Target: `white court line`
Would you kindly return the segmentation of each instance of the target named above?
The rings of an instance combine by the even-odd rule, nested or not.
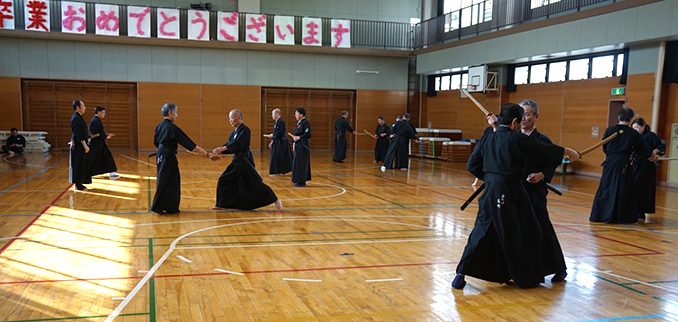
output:
[[[119,154],[119,155],[128,159],[130,159],[138,162],[144,164],[155,167],[158,167],[154,164],[151,164],[151,163],[143,161],[139,159],[128,156],[123,154]]]
[[[194,262],[180,255],[177,255],[176,257],[183,261],[189,263],[191,263]]]
[[[112,297],[111,299],[114,301],[120,300],[124,300],[126,298],[122,297]]]
[[[652,287],[664,290],[670,292],[674,293],[678,293],[678,290],[670,288],[663,287],[661,286],[648,283],[633,279],[623,276],[611,273],[611,271],[594,271],[596,272],[605,274],[611,276],[626,280],[643,285]]]
[[[288,281],[292,281],[309,282],[322,282],[322,280],[304,279],[287,278],[283,278],[283,280]]]
[[[468,238],[466,237],[458,237],[453,238],[448,238],[440,239],[442,238],[420,239],[397,240],[375,241],[356,241],[334,242],[303,243],[277,244],[269,244],[247,245],[239,245],[217,246],[207,246],[185,247],[176,247],[177,250],[205,249],[236,248],[244,248],[267,247],[275,247],[298,246],[311,246],[334,245],[357,244],[389,243],[419,242],[438,241],[460,240]]]
[[[214,271],[216,271],[229,274],[238,275],[242,276],[245,275],[244,273],[236,272],[220,269],[214,269]]]
[[[104,322],[112,322],[135,296],[144,285],[149,281],[151,277],[167,259],[176,248],[176,245],[183,239],[189,236],[205,231],[219,228],[243,225],[261,223],[295,221],[299,219],[279,219],[275,220],[267,220],[243,222],[209,227],[193,231],[185,234],[177,238],[171,243],[169,248],[157,262],[153,266],[149,271],[138,283],[126,297],[109,315]],[[388,222],[369,220],[349,220],[333,218],[334,220],[343,221],[369,222],[388,223]],[[391,222],[391,224],[429,228],[431,227],[417,225]],[[305,221],[327,221],[327,219],[312,219],[306,218]]]
[[[367,283],[376,282],[396,281],[398,281],[405,280],[402,278],[391,278],[389,279],[380,279],[366,280]]]
[[[148,271],[143,270],[139,270],[141,271],[138,271],[138,273],[148,273]]]
[[[243,220],[275,219],[280,217],[269,216],[267,217],[248,217],[224,218],[197,220],[176,221],[162,222],[155,222],[149,223],[111,226],[84,229],[66,230],[28,235],[5,237],[0,237],[0,241],[4,240],[23,239],[27,239],[31,237],[49,236],[54,235],[69,234],[80,234],[84,232],[107,230],[114,228],[129,228],[153,226],[177,224],[196,223]],[[419,216],[385,215],[350,215],[341,217],[333,216],[295,216],[285,217],[288,219],[313,220],[320,220],[323,218],[333,220],[343,220],[346,218],[396,218],[419,219],[430,219],[430,216],[425,215]],[[445,231],[441,228],[417,225],[411,225],[415,227],[425,228],[434,230]],[[475,220],[475,214],[472,218],[455,218],[455,220]]]

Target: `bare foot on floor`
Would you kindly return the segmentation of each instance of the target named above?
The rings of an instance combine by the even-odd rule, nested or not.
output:
[[[279,199],[278,198],[275,202],[276,211],[279,212],[281,212],[282,208],[283,208],[282,203],[283,202]]]
[[[210,208],[210,210],[217,211],[226,210],[226,208],[216,207],[218,206],[214,206]]]

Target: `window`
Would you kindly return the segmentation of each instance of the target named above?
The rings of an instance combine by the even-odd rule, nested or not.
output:
[[[557,62],[553,63],[549,63],[549,74],[548,78],[549,82],[555,82],[564,81],[566,80],[567,62]]]
[[[531,0],[531,9],[535,9],[540,7],[547,6],[550,4],[552,4],[562,1],[560,0]]]
[[[535,65],[531,66],[530,71],[530,83],[542,83],[546,82],[546,75],[547,65],[545,64],[538,64],[540,65]]]
[[[461,75],[461,85],[465,87],[467,87],[468,83],[468,73],[465,73]]]
[[[592,59],[592,69],[591,78],[601,78],[612,77],[615,68],[614,63],[614,56],[612,55],[606,56],[596,57]]]
[[[450,89],[450,76],[448,75],[444,76],[442,76],[441,79],[440,83],[441,85],[441,91],[448,90]]]
[[[440,89],[440,85],[441,81],[440,77],[435,77],[435,88],[438,92]]]
[[[445,17],[444,31],[447,32],[467,27],[492,20],[492,14],[493,0],[444,0],[443,8]]]
[[[570,64],[569,80],[575,80],[586,79],[588,78],[589,62],[589,57],[584,59],[580,59],[571,61]]]
[[[561,61],[554,61],[546,63],[536,63],[529,65],[519,66],[514,69],[514,85],[530,84],[548,82],[557,82],[569,80],[576,80],[591,79],[621,76],[623,72],[623,67],[625,58],[623,53],[610,53],[612,54],[593,55],[571,59],[565,59]]]
[[[461,79],[461,75],[459,74],[455,74],[457,75],[451,75],[451,88],[449,89],[456,90],[460,89]]]
[[[515,69],[515,73],[514,82],[516,85],[527,84],[528,82],[528,76],[529,66],[524,66],[520,67],[516,67]]]
[[[624,54],[622,53],[623,54],[618,54],[617,57],[616,76],[621,76],[623,72],[624,58]]]

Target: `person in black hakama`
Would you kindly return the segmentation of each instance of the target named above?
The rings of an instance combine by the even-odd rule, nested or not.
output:
[[[402,120],[398,122],[393,126],[394,130],[394,134],[384,159],[384,164],[381,168],[382,171],[394,168],[405,170],[409,167],[409,140],[418,138],[414,126],[409,123],[409,113],[405,113]],[[395,167],[393,164],[395,158]]]
[[[620,110],[619,117],[619,123],[606,129],[603,138],[604,139],[617,132],[617,136],[602,147],[606,155],[599,187],[595,195],[590,217],[590,222],[621,223],[637,223],[638,204],[636,191],[633,182],[633,175],[632,154],[636,153],[639,157],[648,158],[652,155],[650,148],[638,132],[632,129],[629,125],[635,113],[631,108],[625,107]]]
[[[638,198],[638,209],[637,218],[645,220],[647,213],[655,213],[656,176],[657,163],[656,163],[658,156],[664,156],[666,149],[664,142],[652,131],[643,118],[639,118],[633,121],[632,127],[639,133],[652,151],[651,158],[645,158],[635,152],[633,156],[634,160],[633,168],[634,188],[636,189]]]
[[[309,121],[305,119],[306,113],[305,109],[300,107],[295,110],[295,117],[298,121],[294,130],[292,139],[294,142],[294,154],[292,170],[292,181],[295,187],[306,187],[306,181],[311,180],[310,153],[310,145],[309,140],[311,137],[311,129]]]
[[[84,190],[88,189],[83,185],[92,183],[89,159],[88,155],[90,149],[87,143],[88,135],[87,124],[82,116],[86,109],[85,103],[79,100],[75,100],[72,105],[75,110],[70,120],[70,124],[72,135],[70,143],[70,182],[75,184],[75,190]]]
[[[196,145],[179,127],[174,124],[178,115],[177,112],[177,106],[173,103],[165,103],[161,110],[164,120],[155,127],[154,144],[157,148],[157,161],[156,192],[154,196],[151,208],[153,212],[161,215],[178,213],[181,195],[180,178],[180,174],[176,156],[179,143],[188,150],[197,152],[203,156],[207,156],[207,152],[202,148]]]
[[[355,135],[357,135],[357,132],[355,132],[347,120],[349,114],[348,111],[343,111],[340,118],[335,122],[335,147],[334,151],[333,162],[343,163],[343,161],[346,157],[347,144],[346,135],[346,131],[353,133]]]
[[[480,142],[487,134],[494,132],[498,126],[497,123],[497,119],[496,115],[492,114],[488,114],[487,117],[487,121],[490,126],[486,127],[486,128],[481,136]],[[479,183],[480,179],[477,177],[475,177],[474,181],[471,185],[475,192],[479,187]],[[475,145],[477,146],[473,149],[476,149],[478,145]]]
[[[106,142],[115,135],[111,133],[105,133],[102,121],[106,115],[106,108],[97,105],[94,110],[94,115],[89,124],[89,128],[91,136],[89,157],[91,166],[91,175],[94,176],[101,174],[110,173],[109,178],[114,180],[120,177],[115,171],[117,171],[117,167]]]
[[[24,137],[18,133],[18,129],[14,128],[10,129],[11,136],[7,140],[7,145],[2,145],[2,153],[9,154],[9,156],[13,156],[16,152],[18,154],[23,153],[23,149],[26,145],[26,141]]]
[[[385,120],[383,116],[378,116],[378,124],[375,129],[376,141],[374,150],[375,154],[375,159],[374,163],[383,162],[385,158],[389,145],[389,137],[391,133],[391,127],[385,123]]]
[[[534,287],[543,282],[542,235],[539,222],[534,213],[528,196],[522,184],[526,177],[524,167],[528,159],[533,159],[544,165],[559,165],[565,153],[573,161],[580,157],[576,151],[552,145],[548,146],[539,145],[536,141],[518,132],[523,115],[523,109],[518,105],[510,103],[503,106],[499,118],[499,126],[495,132],[488,133],[473,152],[467,163],[467,168],[469,172],[485,181],[485,190],[479,201],[479,208],[475,224],[457,268],[457,275],[452,283],[452,288],[461,289],[466,285],[465,279],[466,275],[493,282],[504,283],[512,279],[519,288]]]
[[[272,117],[275,121],[272,134],[266,134],[264,137],[270,138],[269,148],[271,148],[271,153],[269,169],[269,174],[272,176],[284,174],[292,170],[292,154],[287,137],[287,133],[285,124],[281,117],[281,110],[276,108],[272,112]]]
[[[538,220],[542,231],[542,253],[544,265],[544,276],[554,274],[551,280],[553,282],[563,282],[567,274],[567,269],[563,253],[555,231],[549,217],[547,205],[547,199],[548,191],[546,187],[546,182],[550,183],[555,173],[556,165],[547,165],[539,163],[532,159],[528,159],[525,168],[528,177],[523,181],[523,185],[529,196],[533,209]],[[536,123],[539,117],[539,107],[535,101],[531,100],[525,100],[519,104],[524,109],[524,115],[521,124],[521,132],[534,140],[540,145],[549,146],[553,145],[549,137],[538,131],[536,127]]]
[[[215,206],[211,210],[237,209],[248,210],[259,208],[274,203],[277,211],[281,211],[282,204],[270,187],[263,183],[263,180],[256,170],[250,148],[251,130],[242,122],[242,114],[240,110],[235,109],[229,112],[229,122],[235,129],[231,134],[227,142],[223,146],[213,149],[213,154],[233,154],[232,162],[221,175],[218,180],[216,202]],[[219,156],[212,156],[213,161],[219,160]]]

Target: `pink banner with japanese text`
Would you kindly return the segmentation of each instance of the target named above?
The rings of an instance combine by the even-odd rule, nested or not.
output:
[[[127,17],[128,29],[128,36],[132,37],[147,38],[151,38],[151,16],[150,14],[151,10],[149,7],[145,7],[129,6],[127,11],[128,19]]]
[[[117,5],[96,4],[95,7],[96,16],[95,25],[95,31],[97,35],[119,36],[119,26],[120,22],[119,15],[119,9]]]
[[[49,0],[30,0],[26,2],[24,9],[25,27],[26,30],[45,32],[50,32],[50,19]]]
[[[12,0],[0,0],[0,29],[15,29],[15,21],[14,23],[15,13],[14,4]]]
[[[302,38],[302,45],[313,46],[322,46],[322,27],[320,18],[302,18],[302,27],[303,31]]]
[[[210,40],[209,23],[209,11],[188,10],[188,39],[193,40],[199,40],[206,41]]]
[[[62,32],[69,33],[86,34],[86,18],[85,3],[79,2],[72,2],[62,1],[61,11],[62,15]]]
[[[341,48],[351,48],[351,42],[350,37],[351,31],[350,24],[350,20],[332,19],[331,24],[331,37],[332,35],[331,44],[332,47]]]
[[[179,39],[179,25],[180,27],[179,18],[179,10],[175,9],[158,8],[157,13],[158,32],[157,34],[158,38],[175,39]]]
[[[262,43],[266,43],[266,14],[257,15],[259,14],[246,14],[246,42]]]
[[[223,41],[239,41],[239,30],[238,26],[239,18],[239,14],[236,12],[218,12],[217,39]]]
[[[274,39],[274,44],[290,45],[294,45],[295,41],[294,30],[294,16],[275,16],[274,19],[275,28]]]

